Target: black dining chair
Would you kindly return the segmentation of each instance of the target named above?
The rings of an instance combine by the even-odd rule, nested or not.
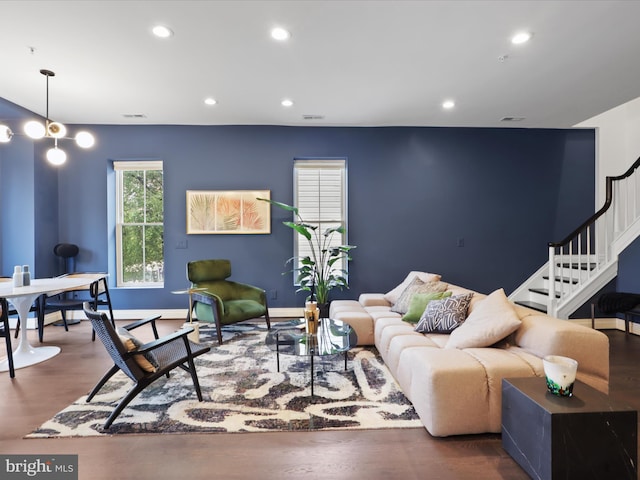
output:
[[[107,274],[83,272],[64,274],[60,277],[73,278],[93,278],[100,274],[102,276],[88,285],[88,287],[84,287],[50,296],[46,295],[42,297],[42,303],[43,319],[45,313],[49,313],[60,311],[65,330],[68,331],[67,311],[82,310],[85,302],[90,302],[95,310],[100,306],[107,306],[111,323],[115,326],[115,321],[107,279]],[[95,340],[95,330],[92,334],[92,340]]]
[[[10,378],[15,378],[15,371],[13,357],[13,352],[11,342],[11,336],[8,318],[8,312],[9,310],[7,300],[3,298],[0,298],[0,306],[1,310],[0,317],[0,336],[5,338],[8,362]]]

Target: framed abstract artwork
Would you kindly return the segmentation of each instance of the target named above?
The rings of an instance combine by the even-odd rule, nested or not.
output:
[[[270,216],[270,204],[266,202],[257,200],[257,198],[263,198],[270,199],[270,190],[205,191],[187,190],[186,195],[186,206],[187,234],[269,234],[271,221]]]

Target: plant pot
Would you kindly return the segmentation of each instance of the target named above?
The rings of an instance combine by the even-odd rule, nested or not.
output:
[[[326,303],[318,303],[318,308],[320,312],[320,318],[329,318],[330,301]]]

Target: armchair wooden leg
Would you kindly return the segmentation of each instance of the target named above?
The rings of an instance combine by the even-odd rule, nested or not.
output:
[[[109,371],[104,375],[89,394],[86,400],[87,403],[91,401],[91,400],[111,377],[121,369],[117,365],[113,365]]]
[[[108,429],[116,418],[122,411],[146,386],[146,384],[144,385],[136,384],[127,394],[120,402],[108,418],[103,427],[104,429]]]
[[[190,374],[197,394],[198,400],[202,402],[203,398],[199,381],[197,374],[193,357],[192,357],[191,352],[188,357],[188,367],[187,369]],[[188,344],[188,338],[184,337],[185,344],[185,348],[190,352],[190,348]]]
[[[222,326],[219,319],[217,315],[215,317],[216,332],[217,334],[218,344],[221,345],[222,343],[222,337],[221,328]]]

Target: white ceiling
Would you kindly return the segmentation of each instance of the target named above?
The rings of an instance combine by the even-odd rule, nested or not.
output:
[[[640,96],[640,1],[137,1],[4,1],[0,1],[0,97],[40,114],[45,114],[45,77],[38,73],[44,67],[57,73],[50,81],[50,117],[61,122],[96,124],[183,124],[204,125],[237,124],[379,126],[568,127]],[[535,33],[530,43],[517,47],[510,44],[511,35],[522,29]],[[269,30],[279,24],[293,34],[286,44],[271,40]],[[149,33],[155,23],[165,23],[176,35],[162,41]],[[456,101],[455,110],[443,111],[440,103],[449,97]],[[216,97],[218,104],[210,108],[202,103],[206,96]],[[292,98],[294,106],[286,109],[279,104],[283,98]],[[505,116],[526,118],[520,122],[500,122]],[[302,115],[323,115],[324,120],[304,120]],[[144,114],[144,119],[125,119],[124,114]]]

